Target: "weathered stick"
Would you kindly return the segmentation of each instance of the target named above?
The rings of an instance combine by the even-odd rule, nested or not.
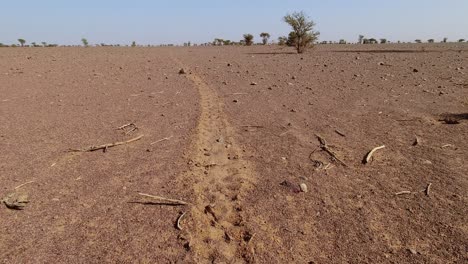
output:
[[[430,192],[432,184],[433,183],[429,183],[425,190],[425,194],[428,196],[430,196]]]
[[[135,126],[134,123],[129,123],[124,125],[123,125],[117,128],[117,130],[122,130],[127,127],[131,126]]]
[[[174,136],[169,136],[171,137],[168,137],[158,140],[154,142],[150,143],[150,145],[153,145],[163,141],[169,140]]]
[[[335,132],[339,135],[343,137],[346,137],[346,135],[340,131],[339,130],[335,130]]]
[[[163,197],[151,195],[142,193],[138,193],[139,195],[155,199],[167,202],[172,203],[175,205],[188,205],[188,203],[180,200],[175,199],[171,199]]]
[[[176,226],[178,230],[182,230],[182,228],[180,224],[183,218],[186,214],[186,212],[185,212],[179,216],[176,223]]]
[[[363,161],[364,165],[365,164],[369,163],[374,153],[378,150],[385,148],[385,145],[382,146],[378,147],[377,147],[373,149],[369,152],[368,153],[365,157],[365,159]]]
[[[14,188],[16,190],[22,187],[25,187],[23,186],[36,182],[34,180],[32,181],[30,181],[22,184]]]
[[[81,149],[70,149],[71,152],[90,152],[102,149],[105,150],[106,150],[109,148],[134,142],[141,139],[144,135],[141,135],[137,137],[126,141],[120,142],[111,143],[97,146],[92,146],[87,148]]]
[[[396,195],[411,194],[411,191],[402,191],[400,192],[394,194]]]
[[[321,145],[320,147],[337,161],[344,166],[347,167],[347,164],[345,163],[340,159],[337,156],[328,146],[326,140],[319,135],[316,135]]]

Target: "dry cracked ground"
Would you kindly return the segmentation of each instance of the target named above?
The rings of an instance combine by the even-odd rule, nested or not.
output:
[[[0,263],[466,263],[468,259],[468,141],[468,46],[463,44],[389,45],[322,45],[301,56],[287,48],[267,47],[115,48],[0,48],[0,199]],[[184,201],[185,205],[140,195],[141,193]],[[370,155],[371,149],[385,145]]]

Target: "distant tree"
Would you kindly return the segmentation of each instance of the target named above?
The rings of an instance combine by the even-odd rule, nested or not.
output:
[[[346,40],[342,39],[340,39],[339,44],[347,44]]]
[[[271,37],[269,33],[265,32],[262,32],[260,35],[261,39],[262,37],[262,41],[263,45],[266,45],[267,44],[270,37]]]
[[[132,41],[131,47],[136,47],[136,41]]]
[[[224,45],[224,39],[219,38],[215,38],[214,42],[212,43],[217,46],[221,46]]]
[[[81,40],[84,46],[87,47],[89,46],[88,40],[86,38],[82,38]]]
[[[364,44],[363,41],[365,37],[364,35],[359,35],[358,39],[359,43],[360,44]]]
[[[388,42],[387,39],[383,38],[381,39],[380,40],[380,44],[386,44]]]
[[[458,42],[461,42],[459,43],[464,42],[465,42],[465,39],[459,39]]]
[[[415,43],[421,43],[423,42],[419,39],[417,39],[416,38]]]
[[[18,39],[19,44],[20,42],[21,47],[24,47],[24,45],[26,42],[26,40],[22,39]]]
[[[288,14],[283,18],[285,22],[291,26],[296,37],[295,42],[295,46],[298,53],[304,53],[305,49],[313,45],[317,40],[320,33],[314,30],[316,24],[302,11],[300,12],[295,12],[291,14]]]
[[[254,43],[253,42],[254,36],[251,34],[244,34],[243,37],[244,37],[245,45],[250,46]]]
[[[2,43],[0,43],[0,47],[3,47],[6,46]]]
[[[428,43],[434,43],[435,42],[434,39],[430,39],[429,38]]]
[[[378,42],[375,38],[371,38],[367,41],[369,41],[369,44],[377,44]]]
[[[446,43],[448,39],[449,38],[445,37],[442,42],[445,43]]]
[[[41,43],[45,48],[47,45],[47,43],[45,42],[41,42]]]
[[[223,45],[228,46],[233,44],[231,40],[223,40]]]
[[[288,39],[287,37],[283,36],[282,36],[278,38],[278,45],[283,46],[284,44],[285,46]]]

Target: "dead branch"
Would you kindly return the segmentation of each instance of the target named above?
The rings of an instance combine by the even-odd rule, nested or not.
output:
[[[122,130],[126,128],[131,126],[135,126],[134,123],[129,123],[124,125],[123,125],[117,128],[117,130]]]
[[[134,131],[135,131],[139,128],[136,126],[133,127],[133,128],[126,132],[125,131],[125,135],[127,135]]]
[[[175,205],[188,205],[188,203],[180,200],[174,199],[165,198],[165,197],[151,195],[142,193],[138,193],[139,195],[147,197],[154,199],[159,200],[166,202],[171,203]]]
[[[378,150],[385,148],[385,145],[379,147],[377,147],[373,149],[369,152],[368,153],[365,157],[363,161],[364,165],[365,164],[369,163],[374,153]]]
[[[335,130],[335,132],[339,135],[343,137],[346,137],[346,135],[340,131],[339,130]]]
[[[248,95],[248,93],[231,93],[228,95]]]
[[[411,191],[402,191],[394,194],[398,196],[399,195],[407,194],[411,194]]]
[[[430,196],[430,192],[432,184],[433,183],[429,183],[425,190],[425,194],[428,196]]]
[[[169,140],[174,136],[169,136],[171,137],[166,137],[164,138],[151,143],[149,144],[152,145],[153,145],[163,141]]]
[[[344,166],[347,167],[347,164],[345,163],[340,159],[337,156],[329,147],[325,139],[320,136],[321,135],[316,135],[321,145],[321,149],[328,153],[331,156],[337,161]]]
[[[97,146],[92,146],[87,148],[81,149],[71,149],[68,151],[75,152],[90,152],[102,149],[105,151],[109,148],[117,146],[126,144],[140,140],[144,135],[141,135],[137,137],[126,141],[121,142],[117,142],[113,143],[105,144]]]
[[[16,190],[22,187],[25,187],[23,186],[36,182],[34,180],[32,181],[30,181],[22,184],[14,188]]]
[[[182,230],[182,228],[180,224],[183,218],[186,214],[186,212],[182,213],[178,218],[176,224],[176,226],[178,230]]]

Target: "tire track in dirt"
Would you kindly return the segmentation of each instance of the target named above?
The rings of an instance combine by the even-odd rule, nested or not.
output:
[[[251,164],[242,158],[243,150],[234,140],[235,130],[229,123],[223,109],[223,104],[214,90],[196,74],[190,73],[185,76],[197,87],[200,98],[200,114],[190,154],[190,171],[181,176],[181,180],[188,186],[192,186],[191,192],[194,202],[189,212],[186,230],[180,238],[188,241],[186,244],[194,254],[194,259],[198,264],[207,262],[214,263],[222,262],[233,263],[253,262],[253,244],[252,239],[254,234],[247,229],[244,223],[245,218],[243,214],[243,201],[256,182],[256,174],[252,168]],[[181,63],[174,59],[180,65]]]

